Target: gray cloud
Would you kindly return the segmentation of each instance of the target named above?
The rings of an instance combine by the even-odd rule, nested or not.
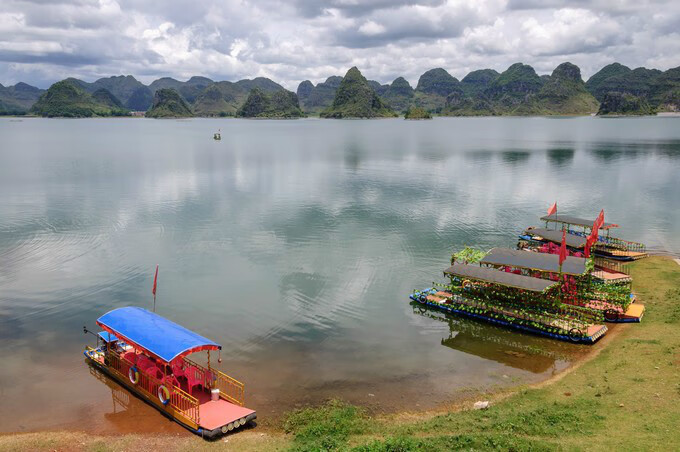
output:
[[[386,83],[402,75],[414,85],[422,72],[433,67],[443,67],[459,79],[472,69],[491,67],[501,72],[517,60],[532,65],[540,73],[550,73],[557,64],[567,60],[579,65],[585,78],[614,60],[632,67],[644,66],[665,69],[680,65],[680,4],[675,1],[625,1],[491,0],[468,2],[457,0],[230,0],[152,0],[141,2],[130,0],[3,0],[0,4],[0,83],[9,84],[24,81],[44,87],[69,75],[87,80],[118,74],[132,74],[147,83],[162,75],[185,79],[193,75],[205,75],[215,79],[235,79],[266,75],[293,90],[301,80],[321,81],[331,75],[341,74],[356,64],[367,77]]]

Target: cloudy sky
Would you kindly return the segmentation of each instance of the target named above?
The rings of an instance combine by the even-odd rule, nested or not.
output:
[[[105,76],[131,74],[146,83],[164,75],[182,79],[201,74],[220,81],[267,76],[294,90],[301,80],[321,81],[331,75],[342,74],[354,64],[368,77],[385,83],[403,75],[414,85],[422,71],[441,66],[460,79],[473,69],[492,68],[501,71],[517,60],[532,65],[539,74],[548,73],[558,64],[568,60],[580,66],[585,79],[606,64],[617,61],[632,67],[643,66],[664,69],[680,65],[680,1],[628,0],[564,1],[550,0],[144,0],[0,0],[0,83],[6,85],[23,81],[43,87],[71,75],[89,81]]]

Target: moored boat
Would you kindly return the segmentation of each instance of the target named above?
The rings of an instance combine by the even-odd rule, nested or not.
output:
[[[560,285],[561,300],[568,304],[583,306],[602,311],[604,315],[604,319],[610,322],[639,322],[644,312],[644,306],[635,302],[630,289],[630,277],[626,275],[627,280],[615,286],[604,282],[598,274],[604,270],[595,270],[595,262],[582,257],[567,256],[560,266],[560,259],[557,254],[530,252],[526,250],[518,250],[503,248],[493,248],[483,257],[479,260],[479,264],[508,272],[541,278],[553,281],[557,281]]]
[[[625,240],[611,236],[610,231],[620,226],[614,223],[602,223],[598,231],[597,240],[593,247],[593,252],[607,258],[619,260],[635,260],[643,258],[647,256],[645,245],[641,243]],[[560,229],[566,229],[569,234],[582,237],[584,238],[592,232],[594,221],[568,215],[554,213],[540,218],[545,224],[547,229],[549,224],[552,223],[560,226]],[[599,230],[605,231],[604,235],[599,235]]]
[[[210,352],[222,350],[220,345],[150,311],[139,307],[126,307],[113,310],[96,320],[103,331],[97,334],[97,347],[86,347],[84,354],[89,364],[103,371],[136,395],[159,410],[163,414],[195,433],[207,438],[214,438],[252,422],[256,417],[256,412],[244,406],[244,384],[211,367]],[[191,354],[207,351],[207,365],[203,366],[187,358]]]
[[[570,305],[562,302],[558,282],[501,271],[496,269],[467,264],[454,264],[443,273],[450,277],[451,284],[414,292],[410,297],[415,301],[447,312],[474,318],[524,331],[557,339],[580,343],[594,343],[607,332],[607,327],[602,324],[603,316],[601,311],[585,306]]]
[[[610,284],[630,284],[632,280],[630,273],[626,266],[626,262],[632,259],[613,257],[610,255],[600,253],[593,248],[592,256],[594,260],[595,268],[593,274],[594,277],[600,279],[603,283]],[[550,230],[543,228],[527,228],[522,235],[519,236],[518,249],[534,251],[541,253],[552,254],[558,254],[561,242],[561,231]],[[570,234],[566,234],[565,240],[569,256],[581,257],[585,257],[586,239],[578,235]]]

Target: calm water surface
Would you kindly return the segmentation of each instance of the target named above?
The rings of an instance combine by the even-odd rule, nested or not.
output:
[[[460,118],[424,122],[303,120],[295,121],[98,119],[94,120],[0,119],[0,431],[21,431],[45,428],[78,428],[102,431],[183,431],[83,363],[82,347],[91,341],[81,329],[112,308],[130,305],[151,306],[151,285],[155,264],[160,264],[157,312],[223,344],[223,370],[246,383],[248,405],[258,410],[261,418],[273,417],[297,405],[337,396],[378,410],[427,409],[473,391],[541,380],[565,368],[585,349],[508,331],[410,306],[407,294],[440,279],[452,251],[473,243],[483,248],[515,245],[517,233],[536,220],[555,199],[561,212],[593,217],[604,206],[607,220],[621,224],[620,236],[645,242],[655,251],[680,252],[680,118],[601,119],[597,118]],[[211,140],[220,127],[223,141]]]

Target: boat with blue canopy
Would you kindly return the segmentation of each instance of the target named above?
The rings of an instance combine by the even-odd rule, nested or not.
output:
[[[220,352],[220,345],[155,313],[140,307],[125,307],[111,310],[96,321],[103,331],[97,333],[97,347],[86,347],[84,354],[90,364],[98,368],[113,378],[119,383],[169,417],[193,432],[207,438],[213,438],[245,426],[256,418],[256,412],[244,406],[244,384],[212,367],[210,360],[210,352]],[[207,364],[203,366],[186,357],[199,352],[207,352]]]

